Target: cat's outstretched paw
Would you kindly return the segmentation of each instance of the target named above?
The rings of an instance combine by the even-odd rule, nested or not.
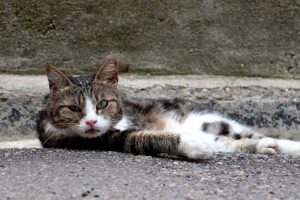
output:
[[[252,139],[261,139],[265,136],[263,134],[250,130],[245,130],[239,133],[235,133],[231,136],[235,139],[247,138]]]
[[[263,134],[257,132],[253,132],[249,134],[248,137],[248,138],[252,139],[250,138],[255,139],[261,139],[265,137]]]
[[[279,146],[276,140],[277,139],[269,138],[262,138],[257,145],[257,151],[258,153],[267,154],[275,154],[279,153]]]
[[[213,152],[213,151],[209,144],[208,144],[198,137],[196,136],[185,134],[187,135],[181,135],[180,139],[179,150],[179,151],[181,155],[190,159],[197,160],[206,159],[210,158]]]

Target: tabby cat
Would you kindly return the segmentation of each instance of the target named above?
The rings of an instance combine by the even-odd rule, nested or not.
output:
[[[40,112],[37,128],[38,135],[43,147],[52,148],[93,149],[127,152],[135,154],[156,155],[161,153],[193,159],[205,159],[209,157],[215,152],[240,152],[269,154],[286,153],[300,155],[300,142],[265,137],[250,128],[215,113],[206,113],[202,111],[197,103],[179,99],[170,100],[162,99],[138,99],[123,97],[117,88],[118,78],[118,63],[113,59],[107,61],[93,76],[68,76],[50,64],[46,69],[49,82],[50,92],[48,96],[45,110]]]

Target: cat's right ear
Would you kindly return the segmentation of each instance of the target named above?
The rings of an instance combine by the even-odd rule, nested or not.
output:
[[[73,85],[73,84],[69,78],[62,72],[58,69],[52,65],[51,66],[50,64],[46,66],[46,71],[48,79],[49,85],[50,90],[57,90]]]
[[[93,80],[94,83],[110,85],[116,87],[118,83],[118,76],[119,68],[116,59],[110,59],[105,62],[95,74]]]

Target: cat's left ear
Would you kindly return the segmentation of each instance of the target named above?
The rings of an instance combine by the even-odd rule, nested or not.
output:
[[[61,71],[55,67],[49,64],[49,65],[46,66],[46,71],[48,79],[49,84],[49,88],[55,91],[61,89],[66,88],[64,87],[72,86],[73,84],[72,82],[67,75],[66,75]]]
[[[111,59],[107,61],[101,66],[101,67],[95,74],[94,76],[93,83],[112,85],[113,86],[117,86],[118,82],[118,77],[119,69],[117,61],[115,59]]]

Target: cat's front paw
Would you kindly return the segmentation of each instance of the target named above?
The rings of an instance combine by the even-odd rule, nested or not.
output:
[[[279,147],[277,142],[276,139],[270,138],[262,138],[257,145],[257,151],[258,153],[267,154],[275,154],[279,153]]]
[[[180,154],[181,155],[190,159],[197,160],[206,159],[210,158],[213,152],[211,146],[198,137],[193,135],[183,134],[180,138],[179,150]]]

